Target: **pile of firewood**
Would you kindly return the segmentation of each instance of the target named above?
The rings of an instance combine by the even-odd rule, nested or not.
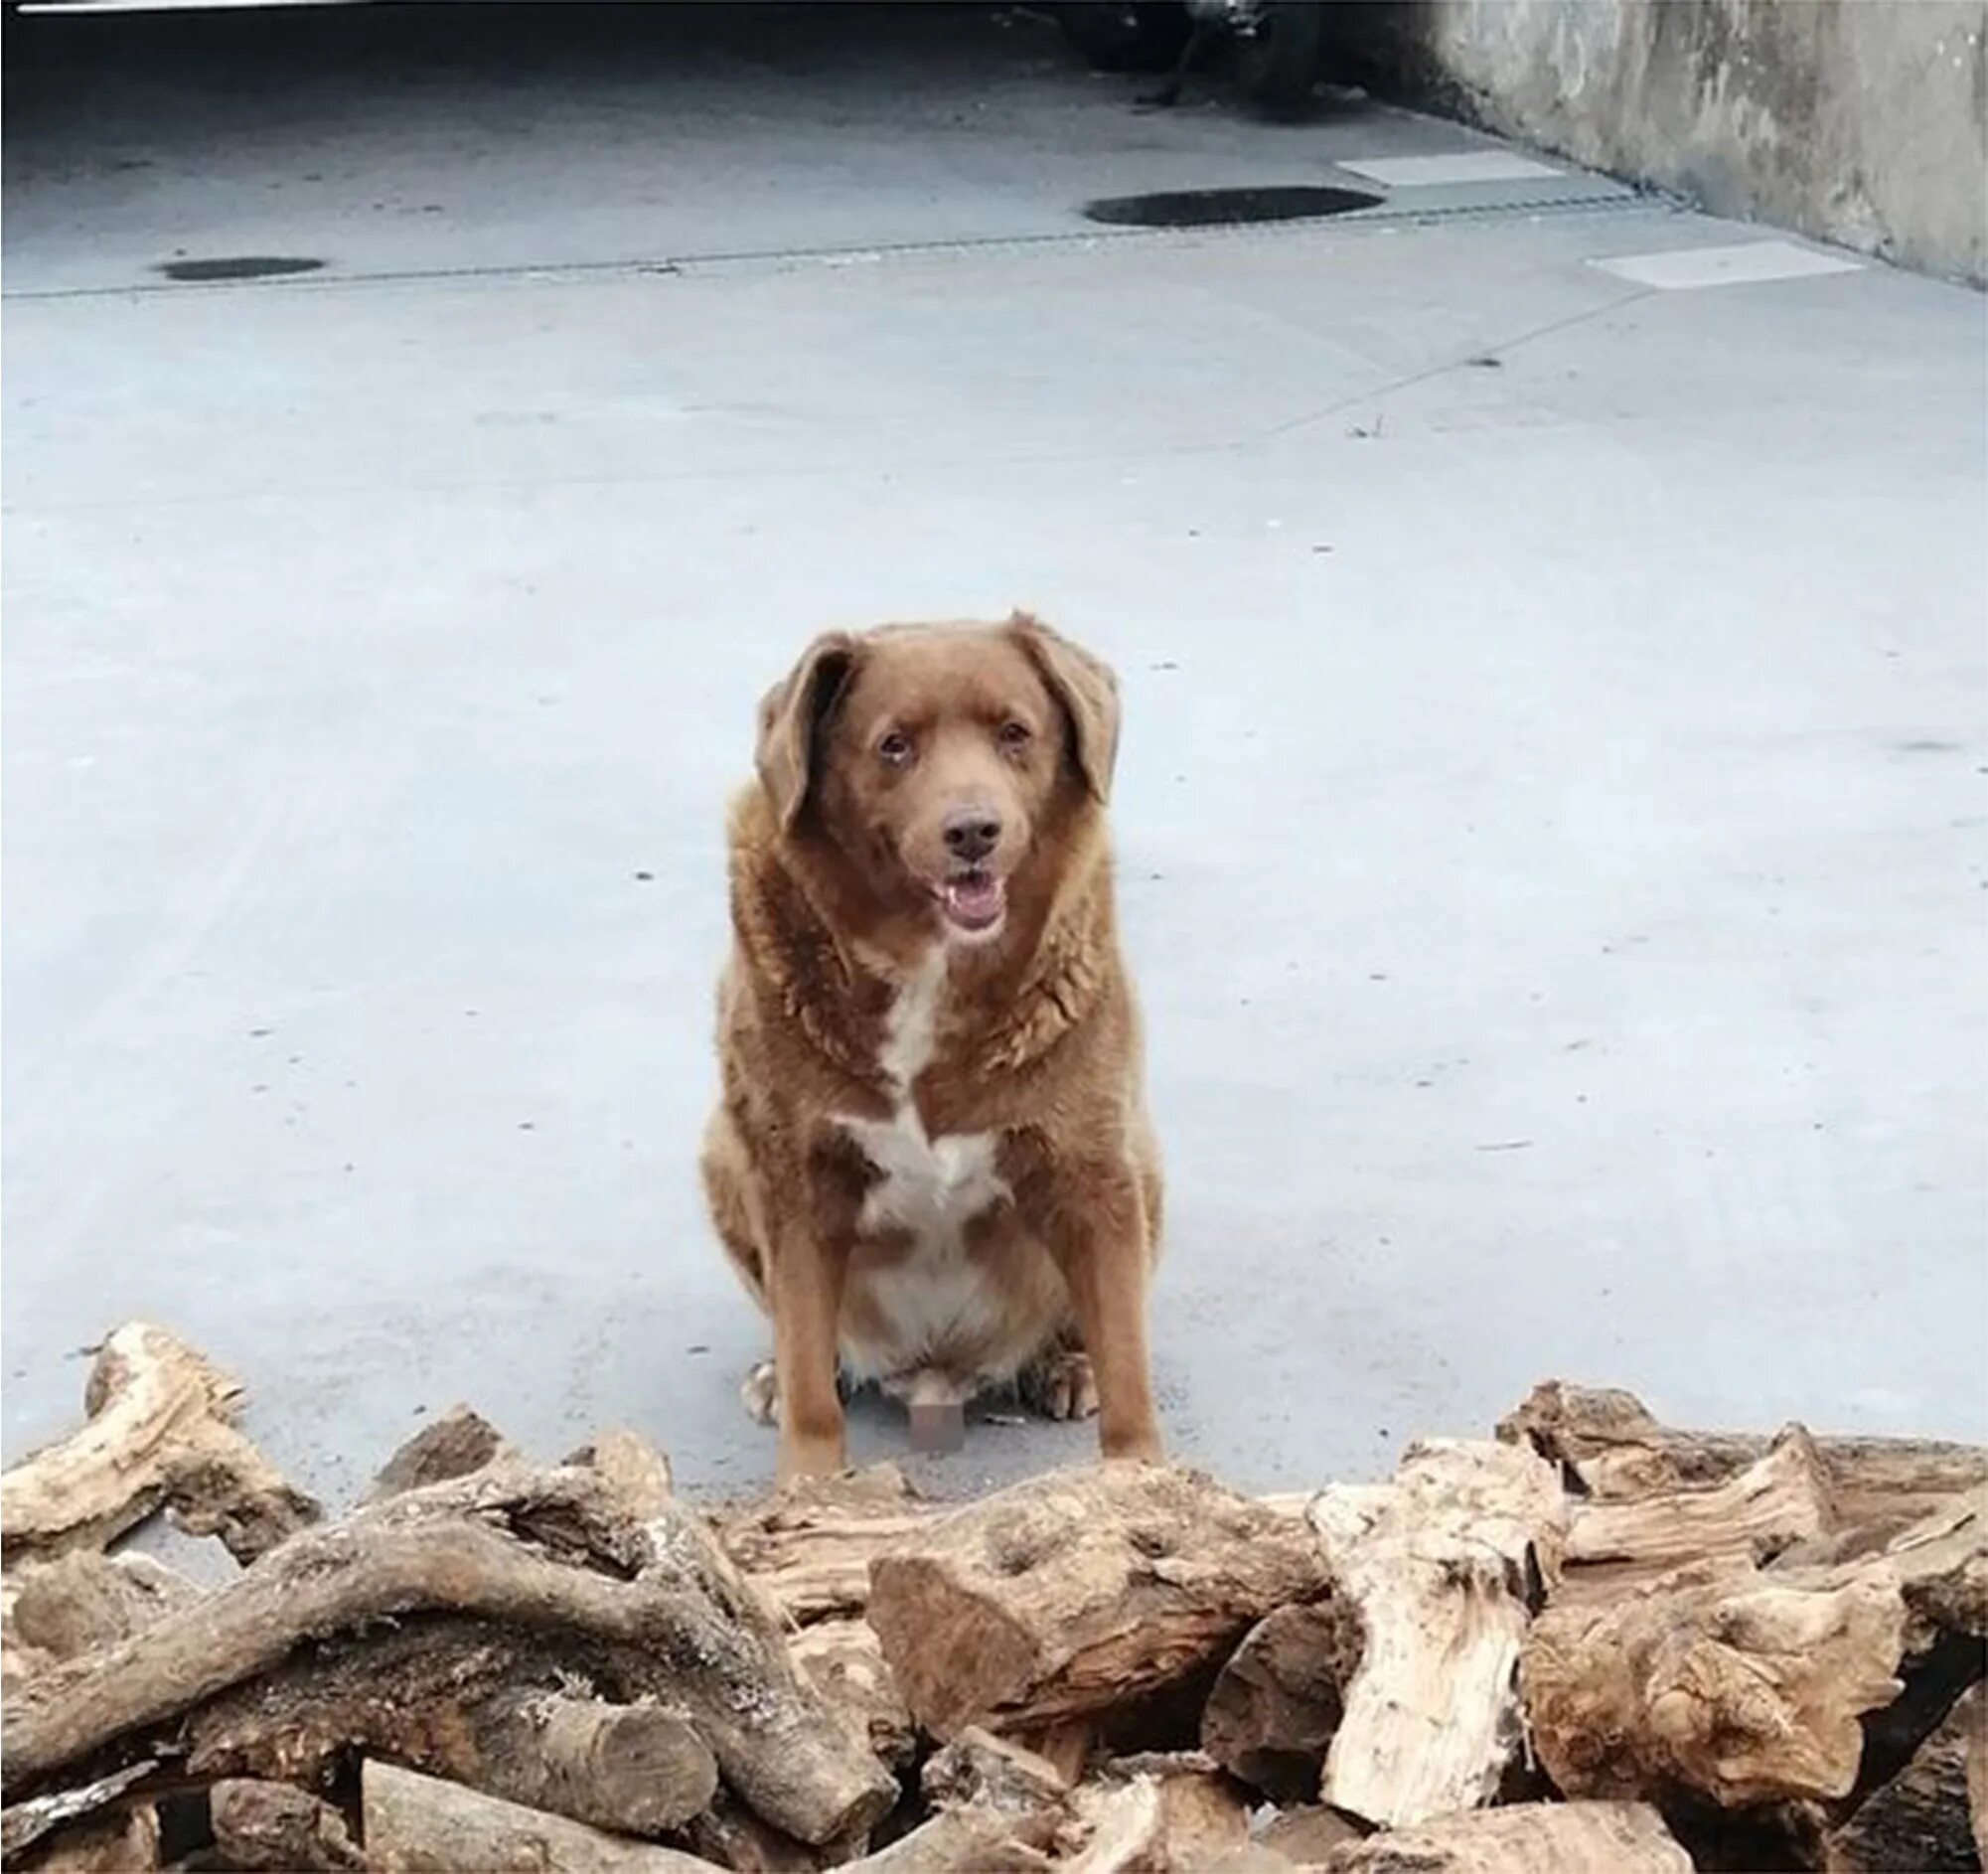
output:
[[[1286,1874],[1292,1869],[1664,1874],[1696,1867],[1979,1868],[1988,1813],[1983,1668],[1988,1620],[1988,1452],[1918,1441],[1702,1435],[1662,1428],[1629,1395],[1543,1384],[1486,1440],[1417,1444],[1389,1483],[1253,1500],[1187,1470],[1106,1466],[1058,1473],[960,1506],[924,1502],[887,1467],[711,1513],[678,1498],[663,1455],[627,1431],[542,1467],[460,1407],[402,1447],[360,1505],[329,1521],[233,1428],[239,1388],[168,1332],[134,1324],[98,1353],[82,1428],[3,1479],[5,1864],[52,1869],[572,1870],[574,1874],[694,1874],[694,1869]],[[111,1541],[160,1510],[247,1564],[211,1591]]]

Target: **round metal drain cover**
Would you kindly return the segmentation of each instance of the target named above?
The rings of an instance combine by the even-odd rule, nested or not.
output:
[[[169,278],[180,281],[229,281],[290,275],[321,269],[325,263],[319,258],[246,255],[201,259],[183,259],[159,263],[157,269]]]
[[[1330,186],[1291,185],[1164,192],[1096,200],[1085,205],[1083,214],[1096,223],[1131,227],[1177,228],[1276,222],[1329,217],[1379,205],[1382,196]]]

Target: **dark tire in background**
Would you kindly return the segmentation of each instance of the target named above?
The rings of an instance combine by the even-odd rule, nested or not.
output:
[[[1323,25],[1321,0],[1271,0],[1263,6],[1255,31],[1237,41],[1234,67],[1239,84],[1249,98],[1268,113],[1287,116],[1304,109],[1320,72]]]
[[[1061,29],[1094,70],[1117,73],[1161,72],[1171,68],[1186,45],[1192,28],[1184,5],[1161,0],[1066,0],[1054,10]]]

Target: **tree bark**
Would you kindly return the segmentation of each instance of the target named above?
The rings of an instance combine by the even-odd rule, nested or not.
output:
[[[97,1354],[85,1389],[86,1424],[0,1476],[0,1539],[8,1559],[102,1546],[165,1503],[193,1535],[219,1534],[237,1560],[249,1561],[321,1516],[319,1504],[287,1484],[231,1423],[243,1389],[194,1349],[157,1326],[132,1322],[110,1334]]]
[[[917,1731],[872,1627],[862,1620],[835,1620],[800,1629],[789,1641],[789,1651],[804,1676],[879,1761],[899,1770],[917,1753]]]
[[[887,1463],[837,1478],[798,1481],[782,1487],[769,1499],[720,1514],[716,1521],[722,1546],[783,1614],[796,1623],[861,1616],[868,1602],[870,1562],[879,1554],[921,1530],[936,1512],[918,1499],[900,1473]]]
[[[1192,1473],[1127,1464],[1066,1472],[1016,1486],[924,1524],[872,1564],[868,1616],[911,1711],[923,1727],[944,1739],[976,1721],[1004,1732],[1080,1717],[1178,1682],[1217,1659],[1256,1621],[1278,1606],[1318,1596],[1330,1583],[1313,1540],[1298,1526]]]

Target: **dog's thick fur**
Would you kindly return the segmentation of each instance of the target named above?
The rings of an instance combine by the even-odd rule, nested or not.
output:
[[[1019,614],[1000,626],[897,627],[820,638],[762,703],[756,781],[737,796],[728,819],[733,949],[718,992],[722,1092],[706,1134],[701,1169],[719,1238],[773,1323],[781,1476],[829,1473],[844,1463],[838,1366],[910,1396],[966,1398],[985,1385],[1019,1378],[1059,1414],[1099,1413],[1106,1456],[1158,1457],[1147,1344],[1146,1289],[1157,1252],[1162,1197],[1157,1153],[1147,1119],[1137,1010],[1121,954],[1104,811],[1119,734],[1117,687],[1107,667],[1034,620]]]

